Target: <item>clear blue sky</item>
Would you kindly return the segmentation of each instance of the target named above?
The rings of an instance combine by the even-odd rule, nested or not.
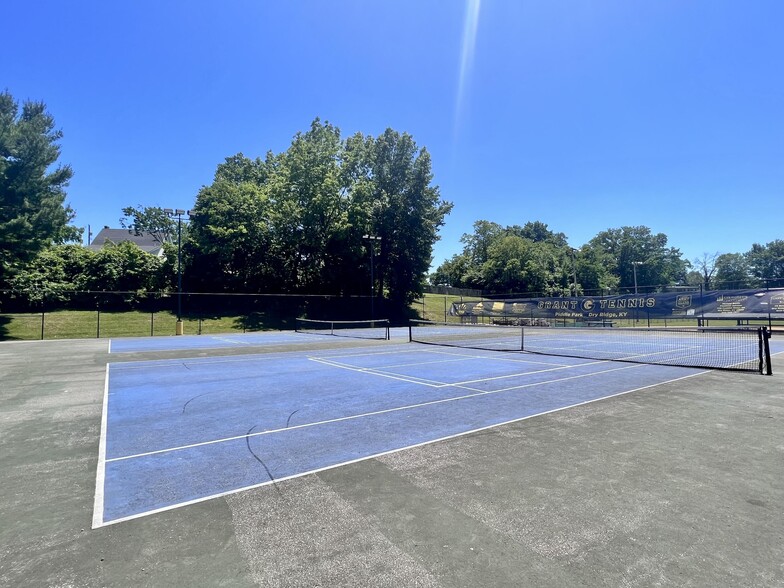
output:
[[[238,151],[252,157],[285,150],[296,131],[305,131],[316,116],[337,125],[346,137],[358,131],[378,135],[387,127],[409,133],[432,153],[434,174],[443,198],[455,203],[435,250],[435,265],[461,250],[459,239],[479,218],[511,225],[540,220],[579,247],[603,229],[642,224],[665,233],[690,261],[706,252],[744,252],[753,245],[784,237],[784,3],[779,0],[595,0],[552,1],[528,0],[451,0],[131,1],[27,1],[4,5],[0,85],[19,99],[44,100],[64,134],[61,159],[76,171],[68,192],[78,226],[118,226],[122,206],[135,205],[190,208],[200,187],[211,182],[217,164]]]

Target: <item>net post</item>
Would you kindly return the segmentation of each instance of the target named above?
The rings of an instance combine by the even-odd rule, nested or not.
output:
[[[413,342],[412,323],[413,322],[409,321],[408,329],[409,335],[409,343],[412,342]]]
[[[525,330],[523,326],[520,327],[521,331],[520,350],[520,351],[524,351],[525,350],[524,345],[524,332]]]
[[[769,340],[771,336],[771,332],[765,327],[760,328],[761,363],[763,354],[764,356],[764,362],[766,366],[764,373],[766,375],[772,375],[772,369],[770,349],[769,344]],[[761,373],[763,373],[762,366],[761,364]]]

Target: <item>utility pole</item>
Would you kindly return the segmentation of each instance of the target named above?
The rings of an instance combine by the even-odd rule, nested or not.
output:
[[[176,335],[183,335],[182,309],[181,306],[182,284],[181,251],[181,239],[182,215],[186,214],[190,216],[191,212],[180,209],[167,209],[163,212],[172,218],[177,218],[177,250],[178,254],[177,259],[178,286],[177,307]]]
[[[633,267],[634,281],[634,292],[636,296],[638,294],[637,275],[637,266],[642,265],[643,265],[643,262],[639,261],[633,261],[632,263]]]
[[[374,260],[375,254],[374,243],[377,241],[381,241],[381,237],[369,234],[365,234],[362,238],[370,241],[370,251],[371,273],[371,320],[375,320],[375,312],[374,308],[375,292],[374,267]]]

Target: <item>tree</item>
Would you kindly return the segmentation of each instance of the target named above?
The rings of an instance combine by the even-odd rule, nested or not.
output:
[[[746,256],[736,253],[718,255],[715,265],[716,274],[714,280],[714,284],[717,288],[724,289],[748,288],[753,285],[749,266]]]
[[[368,229],[381,238],[378,268],[378,294],[385,286],[394,307],[403,307],[410,303],[414,296],[422,292],[425,277],[431,261],[432,247],[438,238],[438,231],[454,205],[440,199],[439,187],[432,185],[431,159],[426,149],[419,149],[411,136],[388,128],[381,136],[370,142],[371,147],[368,151],[372,200],[371,225]]]
[[[135,244],[128,241],[106,246],[89,259],[85,284],[86,289],[93,290],[120,291],[141,293],[160,290],[162,259],[145,252]]]
[[[689,286],[698,287],[703,287],[705,283],[703,274],[699,271],[691,270],[687,272],[684,280],[684,284]],[[711,286],[713,283],[711,281]]]
[[[247,292],[273,290],[283,287],[280,264],[282,260],[278,247],[274,242],[270,219],[271,204],[265,189],[251,182],[234,183],[224,180],[219,180],[199,192],[189,230],[189,241],[185,247],[188,284],[192,287],[199,283],[204,289],[216,291],[232,291]]]
[[[521,228],[515,226],[512,230],[518,231],[521,236],[535,242],[547,242],[559,247],[567,247],[568,243],[564,233],[554,233],[548,227],[548,225],[539,221],[528,222]]]
[[[578,284],[584,293],[602,294],[616,291],[620,281],[619,277],[611,270],[616,265],[610,254],[601,248],[593,246],[589,243],[581,247],[575,254],[578,280]]]
[[[39,302],[43,300],[68,300],[70,292],[86,289],[88,268],[95,253],[79,245],[68,244],[49,247],[43,250],[10,279],[10,285],[12,289],[22,292],[27,299],[32,302]]]
[[[479,288],[491,293],[536,293],[550,295],[568,294],[574,290],[574,277],[575,258],[564,234],[551,232],[547,225],[538,221],[528,222],[523,226],[515,225],[505,227],[495,222],[481,220],[474,223],[474,233],[462,235],[463,252],[442,264],[435,272],[435,278],[459,287]]]
[[[123,242],[118,244],[111,244],[96,252],[75,244],[56,245],[43,250],[10,280],[11,287],[20,292],[31,302],[39,302],[43,300],[68,302],[75,299],[74,293],[81,291],[119,291],[139,293],[161,290],[170,279],[171,267],[167,267],[164,260],[145,252],[132,242]]]
[[[157,207],[145,207],[141,205],[137,207],[126,207],[122,209],[124,216],[119,220],[122,227],[127,229],[136,235],[149,234],[160,244],[171,243],[177,230],[177,222],[166,213],[163,208]]]
[[[343,148],[338,128],[316,119],[307,132],[297,134],[286,152],[281,155],[270,186],[273,200],[272,219],[280,249],[287,252],[289,262],[286,267],[286,280],[300,290],[310,293],[326,293],[340,287],[330,279],[330,274],[340,273],[341,251],[345,246],[349,201],[340,181],[340,155]]]
[[[430,285],[446,285],[461,288],[472,288],[465,280],[470,268],[470,260],[466,254],[458,254],[449,259],[444,261],[435,271],[430,278]]]
[[[368,294],[371,263],[369,234],[382,239],[375,248],[375,295],[386,294],[400,310],[421,290],[439,228],[452,205],[441,200],[437,186],[433,186],[430,159],[426,149],[418,149],[411,136],[388,129],[378,139],[358,133],[343,142],[338,128],[316,118],[307,132],[296,134],[289,148],[281,154],[268,153],[264,161],[237,154],[218,166],[213,184],[200,190],[195,207],[187,250],[189,280],[200,279],[202,288],[210,284],[233,290],[345,295]]]
[[[18,104],[7,90],[0,94],[0,285],[4,284],[40,251],[51,244],[80,240],[82,230],[69,225],[75,216],[74,212],[65,202],[66,194],[65,189],[73,174],[69,165],[52,167],[60,157],[59,141],[63,133],[55,128],[54,120],[42,102],[24,102],[20,113]]]
[[[484,220],[480,220],[473,223],[473,234],[464,234],[460,240],[464,246],[463,253],[469,257],[471,263],[476,266],[480,266],[488,260],[488,251],[493,242],[498,238],[506,233],[508,229],[497,223]]]
[[[644,287],[659,286],[675,283],[680,283],[685,280],[688,263],[682,259],[678,249],[667,246],[667,237],[664,233],[653,234],[649,228],[644,226],[610,229],[601,232],[589,242],[590,246],[599,249],[612,272],[619,277],[619,287],[630,290],[634,287],[634,262],[642,262],[636,268],[637,284]]]
[[[751,249],[745,256],[749,266],[750,274],[761,283],[765,280],[774,280],[776,283],[770,285],[784,285],[781,283],[784,278],[784,240],[778,239],[764,245],[754,244]]]
[[[712,254],[705,253],[700,257],[693,260],[692,265],[701,276],[702,278],[701,282],[706,290],[712,288],[712,279],[716,271],[716,260],[720,257],[720,253],[716,252]]]

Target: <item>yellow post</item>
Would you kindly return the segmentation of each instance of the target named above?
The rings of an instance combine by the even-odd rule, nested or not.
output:
[[[179,319],[176,323],[176,335],[183,335],[183,321]]]

